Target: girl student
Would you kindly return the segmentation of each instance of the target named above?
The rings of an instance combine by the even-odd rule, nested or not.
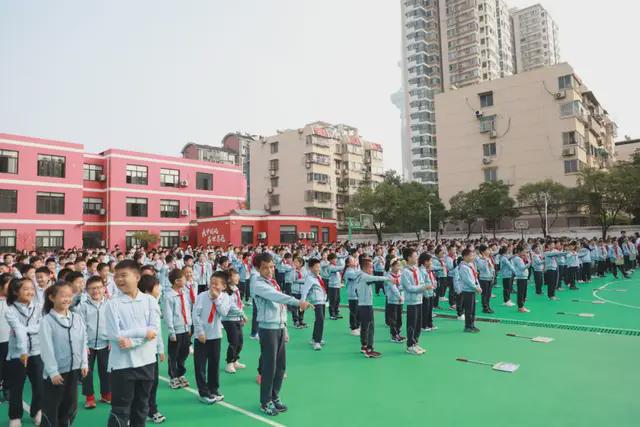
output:
[[[100,384],[100,402],[110,404],[111,400],[110,381],[107,370],[108,366],[109,352],[105,321],[107,298],[105,294],[107,288],[100,276],[92,276],[87,281],[86,289],[89,297],[77,307],[77,313],[84,321],[86,330],[88,347],[88,373],[82,381],[82,393],[85,397],[85,409],[92,409],[96,407],[96,402],[94,394],[93,374],[94,366],[97,361]]]
[[[532,247],[532,251],[531,256],[533,272],[535,286],[535,290],[537,295],[542,295],[542,291],[544,271],[544,260],[540,250],[540,246],[538,243],[534,243]]]
[[[439,329],[433,325],[433,309],[434,291],[437,286],[437,280],[434,273],[431,268],[433,259],[431,255],[425,252],[425,253],[420,254],[418,262],[420,273],[426,286],[424,291],[422,300],[421,323],[421,330],[424,332],[430,332]],[[450,295],[454,294],[454,290],[450,288]],[[455,307],[455,303],[451,305]]]
[[[481,300],[483,313],[490,314],[495,312],[490,308],[491,292],[492,287],[495,271],[489,248],[486,245],[482,244],[478,248],[478,252],[479,256],[475,258],[474,262],[479,275],[479,282],[482,289]]]
[[[287,270],[285,277],[285,282],[289,281],[291,285],[292,296],[297,299],[300,299],[302,295],[302,291],[306,278],[307,272],[303,270],[304,263],[304,259],[298,256],[293,258],[293,268]],[[291,312],[294,325],[294,328],[299,329],[307,328],[308,326],[304,321],[304,311],[300,311],[297,307],[290,307]],[[289,256],[290,258],[290,254],[286,254],[285,259]]]
[[[70,426],[73,422],[77,413],[78,387],[81,377],[86,378],[88,371],[88,356],[87,337],[85,323],[79,315],[70,310],[73,298],[73,289],[71,283],[65,282],[49,287],[45,292],[45,299],[43,309],[43,317],[40,323],[41,356],[43,363],[44,380],[43,385],[43,394],[46,398],[43,403],[42,425],[46,427],[63,427]]]
[[[9,344],[9,336],[10,330],[8,322],[5,319],[5,315],[7,308],[6,298],[9,290],[9,284],[14,277],[9,273],[4,273],[0,275],[0,402],[8,400],[8,384],[6,380],[7,371],[5,366],[7,362],[6,362]]]
[[[524,307],[526,299],[528,282],[529,268],[530,264],[525,247],[520,244],[516,249],[516,256],[513,257],[512,264],[515,271],[514,274],[517,286],[517,301],[518,311],[522,313],[529,313],[528,309]]]
[[[423,294],[427,286],[424,282],[424,279],[419,271],[418,264],[418,256],[417,251],[413,248],[405,248],[403,255],[406,265],[401,276],[401,285],[405,293],[406,311],[407,353],[415,355],[423,355],[426,351],[418,345],[422,321],[422,304]]]
[[[244,252],[242,255],[239,271],[240,281],[239,286],[241,295],[245,302],[246,306],[251,306],[251,299],[249,285],[252,270],[251,261],[251,254],[248,252]]]
[[[566,282],[570,290],[577,290],[576,282],[579,277],[579,270],[580,260],[579,255],[577,251],[577,242],[573,241],[567,246],[568,252],[566,256]]]
[[[326,272],[328,279],[325,279],[328,289],[329,314],[331,320],[336,320],[344,318],[340,314],[340,288],[342,287],[341,278],[341,271],[345,268],[343,264],[338,262],[338,258],[335,253],[331,253],[326,257],[329,264],[326,269]]]
[[[398,259],[393,259],[390,263],[390,270],[387,277],[391,280],[385,283],[385,294],[387,299],[388,315],[387,320],[389,325],[391,337],[391,341],[395,343],[402,343],[407,339],[401,335],[402,319],[402,307],[404,302],[404,298],[402,290],[400,286],[400,279],[402,266]]]
[[[159,326],[158,333],[158,338],[156,338],[156,362],[154,368],[154,380],[150,392],[148,402],[148,412],[147,419],[155,424],[159,424],[166,421],[166,417],[158,410],[157,399],[157,392],[159,381],[159,363],[165,361],[164,343],[162,339],[161,326]],[[143,293],[149,295],[159,301],[161,294],[161,286],[158,278],[152,275],[143,275],[138,282],[138,290]],[[160,310],[158,305],[158,316],[160,316]]]
[[[230,309],[228,313],[222,317],[222,324],[226,332],[228,343],[226,358],[227,365],[225,371],[232,374],[236,373],[237,369],[243,369],[247,367],[239,361],[241,351],[243,347],[243,333],[242,329],[248,318],[244,314],[241,292],[239,287],[240,281],[240,275],[235,269],[231,268],[227,272],[229,276],[229,282],[224,291],[229,295],[230,305]]]
[[[43,370],[40,348],[39,332],[42,315],[42,310],[40,305],[34,302],[35,290],[32,280],[24,277],[20,279],[14,279],[10,282],[6,299],[7,307],[5,318],[10,328],[8,352],[5,368],[7,372],[6,380],[9,386],[9,427],[20,427],[23,413],[23,390],[26,377],[30,380],[32,395],[30,409],[30,414],[35,425],[40,425],[42,417],[42,404]]]
[[[321,350],[324,342],[323,337],[325,313],[325,309],[327,300],[327,285],[320,275],[320,260],[313,258],[308,261],[308,268],[309,274],[306,275],[304,283],[301,290],[301,300],[310,302],[314,307],[315,319],[311,344],[316,351]]]
[[[508,252],[508,248],[504,246],[499,249],[500,261],[500,271],[502,276],[503,296],[503,305],[510,307],[515,306],[511,300],[511,292],[512,294],[514,275],[515,271],[511,262],[511,256]]]
[[[358,312],[358,296],[356,290],[355,281],[356,275],[358,271],[356,267],[356,260],[351,255],[345,259],[345,267],[343,271],[343,276],[347,289],[349,312],[349,322],[350,332],[352,336],[360,336],[361,332],[360,327],[360,320]]]
[[[186,372],[185,362],[190,353],[189,349],[190,345],[192,319],[191,314],[191,305],[188,297],[185,292],[185,279],[183,271],[178,269],[173,269],[169,274],[169,280],[172,287],[164,294],[162,307],[163,319],[167,327],[169,336],[168,345],[168,371],[170,378],[170,387],[173,389],[188,387],[189,383],[185,376]]]

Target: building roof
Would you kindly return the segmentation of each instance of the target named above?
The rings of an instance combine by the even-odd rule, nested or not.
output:
[[[203,149],[215,151],[220,151],[236,155],[237,153],[231,150],[224,148],[225,147],[213,146],[204,144],[200,144],[193,142],[189,142],[182,148],[181,152],[184,156],[184,154],[188,147],[193,146],[194,146],[199,149]]]
[[[630,139],[622,141],[615,142],[615,146],[621,146],[633,144],[639,144],[640,142],[640,138],[635,138],[637,139]]]

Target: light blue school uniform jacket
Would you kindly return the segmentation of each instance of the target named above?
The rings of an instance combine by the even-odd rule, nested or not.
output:
[[[340,263],[335,264],[337,265],[330,264],[327,269],[328,275],[328,288],[341,288],[341,273],[344,268],[344,264]]]
[[[373,260],[373,265],[375,274],[376,273],[384,273],[385,269],[385,261],[384,257],[380,256],[376,256]]]
[[[52,310],[41,319],[39,333],[41,341],[41,358],[43,362],[43,379],[50,378],[76,370],[88,368],[88,352],[86,331],[84,322],[79,314],[69,311],[63,315]]]
[[[191,311],[191,305],[188,293],[183,289],[180,295],[174,288],[170,289],[163,295],[162,308],[163,319],[167,327],[167,332],[170,337],[175,337],[175,335],[189,332],[192,324]],[[186,323],[183,316],[182,309],[182,302],[184,302],[186,319]]]
[[[33,356],[40,354],[40,345],[39,332],[42,315],[42,305],[32,302],[28,304],[24,304],[17,301],[7,307],[5,314],[5,319],[8,324],[10,329],[7,360],[18,359],[21,355],[26,354]]]
[[[321,279],[310,272],[306,276],[301,291],[301,300],[307,301],[314,305],[320,305],[325,304],[327,300],[327,296],[325,290],[322,286],[320,282]],[[325,284],[326,287],[326,281]]]
[[[538,272],[542,272],[544,269],[544,260],[542,254],[532,253],[532,267],[534,271]]]
[[[142,367],[156,362],[157,346],[156,339],[147,341],[146,336],[149,330],[160,333],[160,312],[158,303],[154,297],[138,291],[137,295],[133,298],[123,293],[111,299],[107,304],[106,317],[106,323],[107,335],[111,348],[109,356],[108,371],[130,368]],[[129,348],[121,349],[118,342],[120,337],[129,338],[132,344]]]
[[[285,282],[292,284],[291,289],[291,294],[302,294],[302,289],[304,285],[306,278],[308,274],[308,270],[304,269],[299,270],[299,271],[292,268],[292,270],[286,274],[290,278],[291,282]]]
[[[451,256],[447,255],[445,257],[445,265],[447,269],[447,276],[452,278],[455,274],[454,269],[454,260]]]
[[[223,316],[221,320],[224,321],[240,321],[244,319],[244,313],[242,308],[241,310],[242,301],[238,287],[230,284],[230,288],[233,294],[229,295],[230,309],[228,314]]]
[[[566,259],[566,265],[569,267],[578,267],[580,263],[579,262],[579,257],[577,252],[572,251],[567,254]]]
[[[511,261],[513,267],[515,271],[514,275],[517,280],[524,280],[528,279],[529,264],[524,261],[520,256],[514,256]]]
[[[357,290],[356,285],[356,279],[358,271],[354,268],[350,267],[345,270],[344,276],[344,280],[347,288],[348,300],[352,301],[353,300],[358,300]]]
[[[566,255],[566,253],[555,250],[547,251],[543,252],[544,260],[544,271],[556,271],[558,268],[558,258],[562,256]]]
[[[427,286],[417,266],[412,267],[406,266],[403,270],[401,276],[401,285],[405,293],[405,301],[406,305],[417,305],[422,303],[422,296]]]
[[[437,278],[443,278],[448,276],[448,272],[446,266],[446,262],[444,258],[442,259],[436,258],[438,257],[433,257],[432,260],[432,270],[436,275]]]
[[[207,261],[208,262],[202,263],[198,262],[194,263],[192,268],[193,270],[193,280],[199,285],[203,285],[208,286],[210,282],[210,279],[213,273],[213,269],[211,264]]]
[[[503,280],[504,278],[508,279],[513,277],[515,273],[515,271],[511,262],[510,258],[506,255],[502,255],[500,258],[500,272],[502,276]]]
[[[609,251],[608,255],[610,260],[614,261],[618,258],[620,258],[624,256],[622,249],[616,244],[614,245],[610,245],[609,247]]]
[[[403,291],[400,285],[401,272],[396,273],[388,272],[386,276],[389,280],[385,282],[384,288],[388,304],[394,304],[398,305],[403,303]]]
[[[243,282],[248,282],[250,279],[251,272],[254,268],[248,263],[241,262],[238,270],[240,277],[240,281]]]
[[[426,286],[423,295],[426,299],[434,296],[434,291],[437,287],[437,281],[435,273],[431,272],[434,280],[432,280],[431,276],[428,271],[423,265],[419,269],[421,275],[422,275],[421,279]],[[428,288],[433,287],[430,289]]]
[[[463,261],[458,267],[458,271],[461,288],[461,292],[475,292],[481,288],[475,274],[473,267],[469,264]],[[500,261],[506,257],[502,256]]]
[[[284,282],[287,284],[292,284],[295,280],[295,269],[293,265],[282,263],[280,272],[285,275],[284,276]]]
[[[257,321],[260,329],[281,329],[286,326],[287,316],[287,310],[285,305],[298,306],[300,301],[277,290],[269,279],[258,275],[255,281],[253,293],[257,311]]]
[[[480,257],[476,257],[474,261],[477,271],[478,271],[480,280],[484,280],[488,281],[493,280],[494,276],[494,271],[493,266],[487,259]]]
[[[108,346],[108,342],[106,328],[106,306],[108,301],[106,297],[101,301],[97,302],[90,298],[89,298],[80,304],[76,312],[84,320],[86,331],[88,348],[94,350],[100,350],[105,348]]]
[[[211,299],[209,292],[202,292],[197,296],[193,311],[194,341],[204,334],[206,340],[222,339],[222,319],[224,316],[233,315],[231,304],[231,296],[224,291],[214,300]],[[215,310],[213,320],[209,323],[209,318],[214,304]]]
[[[383,276],[370,275],[362,271],[357,271],[354,279],[358,301],[358,306],[373,306],[373,298],[372,285],[377,282],[389,280]]]
[[[320,276],[324,279],[328,281],[329,277],[328,267],[329,267],[331,263],[327,260],[321,260],[320,263]]]

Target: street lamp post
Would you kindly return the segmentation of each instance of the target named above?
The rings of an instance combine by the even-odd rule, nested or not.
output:
[[[433,239],[432,238],[432,216],[431,203],[427,202],[428,208],[428,218],[429,236],[429,240]]]
[[[544,193],[544,199],[545,203],[544,207],[545,225],[545,236],[546,238],[549,233],[548,226],[548,194],[546,193]]]

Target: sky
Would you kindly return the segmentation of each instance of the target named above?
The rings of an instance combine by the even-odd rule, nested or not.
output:
[[[172,0],[60,0],[56,1],[0,0],[0,133],[12,133],[82,143],[88,152],[99,152],[111,147],[176,156],[187,141],[218,146],[227,132],[239,131],[270,136],[278,129],[297,128],[316,119],[358,127],[363,138],[384,144],[386,169],[401,170],[399,112],[389,97],[401,87],[400,58],[400,0]],[[542,2],[559,25],[562,60],[570,63],[619,125],[619,137],[640,137],[640,125],[634,104],[640,97],[636,76],[639,62],[633,37],[636,17],[640,15],[640,2],[609,0],[604,8],[601,2],[578,0],[547,0]],[[511,7],[526,7],[534,2],[519,0],[506,0]]]

